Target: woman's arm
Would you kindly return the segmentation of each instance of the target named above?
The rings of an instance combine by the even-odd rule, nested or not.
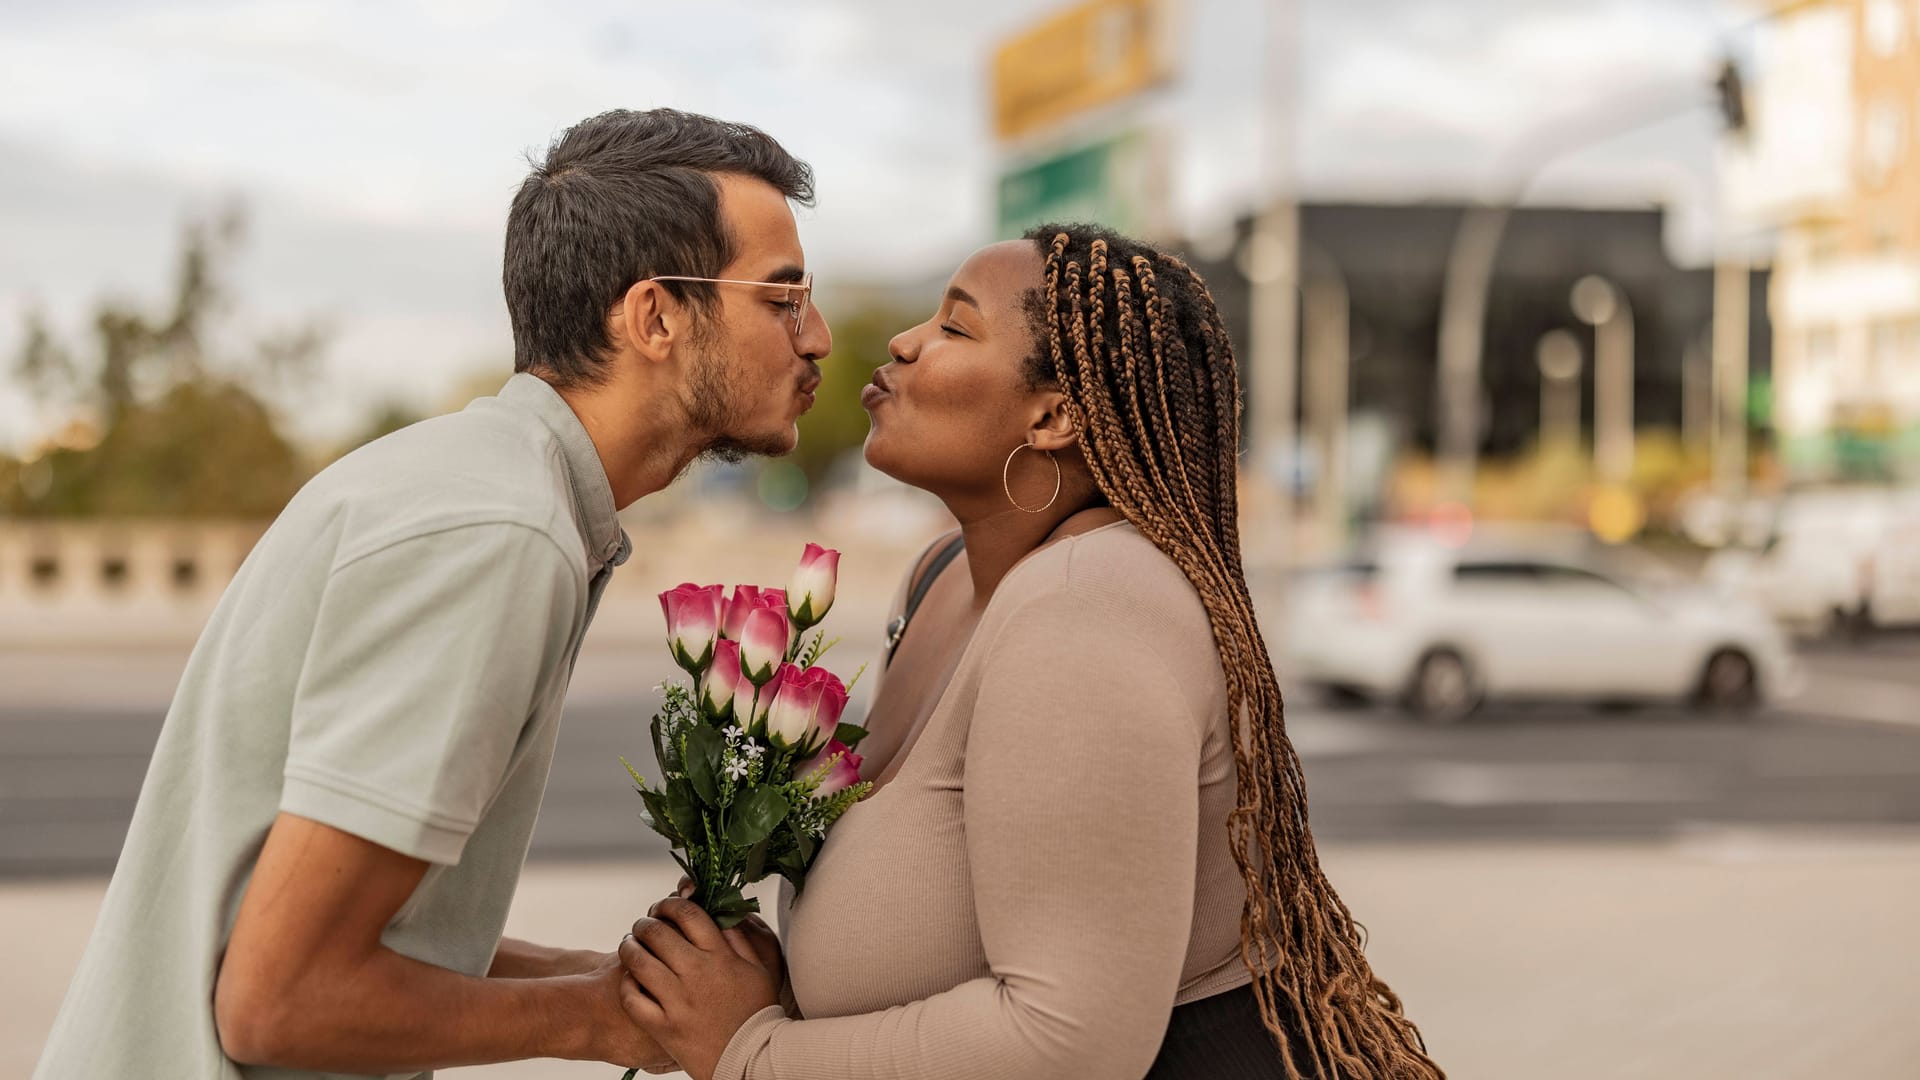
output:
[[[1192,913],[1202,719],[1127,598],[1100,591],[1060,589],[1027,601],[997,637],[969,733],[965,801],[967,848],[980,931],[993,975],[902,1007],[857,1016],[794,1021],[777,1008],[762,1008],[733,1034],[711,1075],[728,1080],[837,1080],[907,1076],[941,1080],[1136,1077],[1146,1073],[1160,1045],[1185,961]],[[669,1037],[655,1034],[686,1063]]]

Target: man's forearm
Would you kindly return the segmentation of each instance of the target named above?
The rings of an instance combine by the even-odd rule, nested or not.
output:
[[[498,979],[545,978],[586,973],[594,970],[607,961],[607,955],[586,950],[568,950],[544,946],[512,938],[501,938],[487,977]]]
[[[351,971],[308,971],[273,1002],[256,1002],[251,1015],[220,1026],[227,1055],[242,1063],[363,1074],[406,1072],[545,1057],[596,1059],[592,1027],[605,995],[592,975],[505,979],[468,977],[380,948]]]

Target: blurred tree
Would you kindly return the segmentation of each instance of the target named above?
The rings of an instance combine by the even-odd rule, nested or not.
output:
[[[43,413],[68,418],[67,428],[41,452],[0,471],[0,509],[25,516],[270,516],[279,510],[310,474],[305,461],[280,429],[266,399],[298,389],[310,380],[327,335],[314,323],[272,333],[232,355],[215,348],[216,320],[229,307],[220,272],[244,236],[244,213],[235,205],[212,218],[187,224],[168,308],[155,315],[118,300],[101,301],[93,317],[93,355],[88,358],[59,338],[41,312],[30,312],[13,367]]]
[[[871,423],[859,401],[860,388],[870,379],[873,369],[887,362],[889,339],[924,318],[893,307],[864,306],[833,319],[834,349],[821,363],[823,382],[814,407],[798,421],[799,445],[789,460],[803,471],[811,489],[816,491],[837,458],[864,443]]]

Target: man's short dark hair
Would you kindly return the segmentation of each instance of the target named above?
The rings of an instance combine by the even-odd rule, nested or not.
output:
[[[737,243],[721,219],[716,174],[734,174],[763,180],[797,203],[812,205],[813,171],[757,128],[670,109],[613,110],[575,124],[555,140],[516,193],[508,216],[502,281],[513,332],[516,372],[536,371],[558,386],[599,383],[608,343],[606,321],[608,310],[637,280],[656,275],[716,276],[736,257]],[[703,313],[717,296],[711,284],[675,282],[662,285]]]

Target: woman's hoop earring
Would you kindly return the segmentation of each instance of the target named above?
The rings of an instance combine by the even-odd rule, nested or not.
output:
[[[1003,488],[1009,501],[1017,509],[1030,514],[1042,513],[1053,505],[1060,493],[1062,480],[1061,468],[1055,455],[1050,451],[1044,452],[1053,465],[1056,473],[1056,481],[1053,493],[1046,503],[1038,508],[1028,508],[1020,505],[1010,491],[1010,469],[1013,459],[1022,450],[1032,448],[1030,444],[1023,443],[1016,446],[1009,455],[1003,468]]]

